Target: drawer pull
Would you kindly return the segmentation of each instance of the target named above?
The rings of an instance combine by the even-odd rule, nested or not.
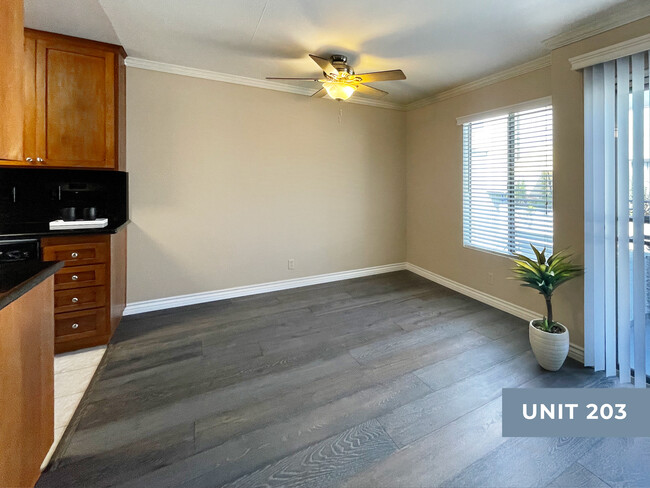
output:
[[[73,328],[71,329],[76,329],[80,326],[79,325],[78,323],[73,323],[71,327]]]
[[[72,275],[71,279],[74,281],[78,280],[78,275],[74,274],[76,275]]]
[[[71,301],[73,302],[71,303],[78,303],[79,301],[80,300],[76,297],[73,297]]]
[[[71,255],[72,258],[76,258],[78,257],[78,253],[76,252],[72,252]]]

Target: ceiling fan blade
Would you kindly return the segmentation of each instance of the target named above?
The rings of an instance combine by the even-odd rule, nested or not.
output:
[[[327,74],[336,77],[339,73],[337,69],[331,64],[329,60],[320,57],[309,53],[310,58]]]
[[[285,80],[304,81],[319,81],[319,78],[307,77],[266,77],[267,80]]]
[[[384,96],[388,94],[388,92],[381,90],[375,88],[371,86],[363,84],[359,84],[356,91],[361,94],[379,98]]]
[[[384,81],[398,80],[402,80],[406,79],[406,77],[402,70],[393,70],[376,72],[360,74],[355,74],[354,77],[359,78],[362,83],[366,83]]]
[[[326,90],[323,88],[320,89],[310,96],[316,98],[323,97],[327,94]]]

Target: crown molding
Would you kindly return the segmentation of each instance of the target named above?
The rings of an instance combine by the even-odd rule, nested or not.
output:
[[[647,0],[627,0],[622,4],[616,5],[606,10],[595,15],[589,20],[585,22],[578,22],[574,27],[567,31],[552,37],[543,41],[543,45],[549,50],[553,50],[621,26],[641,19],[650,15],[650,2]]]
[[[219,72],[154,61],[140,58],[135,58],[130,56],[125,59],[125,66],[130,67],[173,74],[190,77],[241,85],[259,88],[271,89],[273,90],[302,95],[312,95],[314,91],[304,87],[288,85],[268,80],[262,80]]]
[[[450,89],[411,103],[406,106],[407,110],[413,110],[454,97],[512,78],[537,70],[547,67],[551,65],[551,59],[550,55],[544,56],[516,66],[484,77],[476,80]]]
[[[313,89],[285,84],[269,80],[263,80],[236,75],[166,63],[139,58],[129,56],[125,60],[126,67],[130,67],[173,74],[184,76],[228,83],[283,92],[306,96],[310,96],[314,93]],[[345,102],[375,107],[402,111],[406,109],[405,105],[381,100],[369,99],[358,97],[352,97]]]
[[[395,102],[390,102],[379,99],[373,99],[354,96],[345,101],[351,103],[379,108],[382,108],[400,111],[407,111],[407,105]],[[326,99],[334,101],[327,96]]]
[[[420,108],[430,104],[467,93],[486,86],[550,66],[551,62],[550,54],[514,67],[504,70],[408,104],[404,104],[360,97],[352,97],[345,102],[400,111],[408,111]],[[310,96],[314,93],[312,89],[280,83],[268,80],[263,80],[207,70],[143,59],[129,56],[125,61],[126,66],[130,67],[228,83],[272,90],[306,96]]]
[[[496,83],[547,67],[551,65],[551,58],[549,54],[544,56],[456,87],[438,93],[426,98],[418,100],[409,104],[404,104],[360,97],[352,97],[345,102],[400,111],[411,111],[444,100],[464,94]],[[126,66],[136,68],[162,72],[179,75],[272,90],[300,95],[309,96],[313,95],[313,90],[307,88],[280,83],[268,80],[263,80],[224,73],[143,59],[128,56],[125,61]]]
[[[600,49],[574,57],[569,58],[572,70],[577,70],[598,64],[610,61],[644,51],[650,50],[650,34],[642,36]]]

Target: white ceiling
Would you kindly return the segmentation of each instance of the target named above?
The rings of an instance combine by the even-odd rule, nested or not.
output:
[[[374,86],[391,92],[384,100],[407,104],[440,91],[519,64],[546,54],[542,41],[608,9],[625,9],[624,0],[379,0],[25,0],[25,23],[28,27],[124,45],[129,56],[259,79],[269,76],[310,76],[319,74],[318,68],[306,55],[312,53],[326,57],[333,53],[346,54],[357,73],[402,68],[408,80],[379,83]]]

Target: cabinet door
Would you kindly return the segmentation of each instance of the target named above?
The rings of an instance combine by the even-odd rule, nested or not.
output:
[[[0,164],[5,161],[22,161],[23,145],[23,80],[22,76],[23,58],[23,0],[3,0],[0,12],[0,68]]]
[[[36,40],[26,37],[24,44],[24,119],[23,142],[23,158],[24,164],[37,165],[36,144],[36,85]]]
[[[49,39],[36,39],[36,121],[35,134],[36,154],[47,166],[84,167],[98,167],[111,168],[115,166],[115,53]]]
[[[0,487],[33,487],[40,475],[39,468],[53,441],[54,425],[54,387],[53,364],[54,360],[53,281],[51,277],[0,311],[0,403],[2,419],[0,423]]]

